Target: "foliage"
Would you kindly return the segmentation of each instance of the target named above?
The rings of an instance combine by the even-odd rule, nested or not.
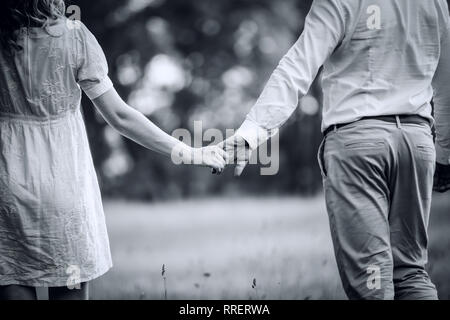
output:
[[[186,128],[192,132],[194,121],[202,120],[203,130],[216,127],[225,133],[226,128],[237,129],[256,99],[279,60],[300,35],[305,15],[312,1],[230,0],[226,1],[146,0],[80,0],[67,2],[81,7],[81,19],[97,37],[105,52],[110,68],[110,75],[119,93],[134,107],[142,111],[154,122],[170,133],[177,128]],[[207,170],[174,166],[169,159],[148,151],[128,140],[118,137],[96,113],[90,102],[85,98],[83,104],[92,151],[104,194],[109,196],[151,200],[186,196],[236,192],[269,193],[315,193],[321,186],[320,174],[316,164],[316,151],[321,139],[319,110],[300,109],[281,131],[280,172],[275,176],[260,176],[258,166],[252,166],[238,182],[230,172],[219,178],[211,176]],[[314,92],[317,97],[320,90],[315,85]]]

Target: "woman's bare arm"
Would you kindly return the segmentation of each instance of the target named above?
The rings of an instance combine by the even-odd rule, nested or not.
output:
[[[173,157],[175,149],[177,154],[182,153],[183,163],[192,163],[194,158],[202,160],[195,164],[211,167],[220,172],[224,169],[227,155],[218,147],[211,147],[196,149],[186,145],[163,131],[141,113],[128,105],[123,101],[114,88],[113,88],[101,96],[93,100],[94,105],[110,126],[117,130],[121,134],[148,149]]]

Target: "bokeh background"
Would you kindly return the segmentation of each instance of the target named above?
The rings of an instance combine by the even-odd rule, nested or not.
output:
[[[250,166],[241,179],[234,179],[231,169],[220,177],[213,176],[205,169],[173,165],[169,159],[147,150],[121,137],[105,123],[87,98],[83,97],[83,109],[95,163],[103,194],[115,267],[105,276],[93,282],[91,291],[94,299],[295,299],[345,299],[337,273],[321,187],[320,173],[316,161],[316,152],[322,138],[320,131],[321,90],[316,82],[307,97],[301,99],[298,110],[280,132],[280,170],[277,176],[261,176],[258,166]],[[167,132],[183,127],[193,132],[194,121],[202,121],[203,129],[217,128],[223,131],[239,127],[277,63],[299,36],[312,0],[95,0],[66,1],[81,8],[81,19],[95,35],[105,51],[115,87],[124,99]],[[430,272],[439,289],[441,298],[450,298],[450,195],[435,197],[431,227]]]

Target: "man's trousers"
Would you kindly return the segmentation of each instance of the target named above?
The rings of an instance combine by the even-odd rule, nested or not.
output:
[[[429,123],[417,124],[404,124],[398,119],[397,124],[372,119],[359,121],[328,133],[319,151],[319,161],[322,171],[326,201],[336,258],[342,282],[347,295],[351,299],[437,299],[437,292],[425,269],[427,261],[427,229],[429,220],[436,155],[431,129]]]

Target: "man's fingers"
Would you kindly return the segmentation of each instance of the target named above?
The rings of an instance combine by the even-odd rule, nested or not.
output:
[[[248,164],[251,152],[244,140],[240,141],[235,137],[232,137],[224,141],[223,141],[216,145],[219,149],[216,154],[214,160],[219,162],[224,166],[221,168],[214,168],[212,171],[213,174],[219,174],[223,171],[223,167],[234,162],[235,160],[236,164],[235,171],[234,170],[235,176],[241,176],[242,173],[247,165]]]
[[[438,177],[440,176],[438,174],[435,178],[435,182],[433,188],[433,190],[437,192],[444,193],[450,190],[450,179]]]
[[[435,188],[434,191],[440,193],[445,193],[450,190],[450,187],[445,188],[441,187],[437,188]]]
[[[450,183],[446,183],[448,184],[440,184],[434,187],[433,190],[440,193],[444,193],[450,190]]]
[[[236,166],[235,169],[234,175],[237,177],[240,177],[246,166],[247,166],[248,162],[247,160],[243,161],[238,161]]]
[[[235,171],[235,176],[237,177],[241,176],[246,166],[247,166],[251,156],[251,151],[248,147],[244,146],[240,146],[238,151],[237,154],[237,161]]]

